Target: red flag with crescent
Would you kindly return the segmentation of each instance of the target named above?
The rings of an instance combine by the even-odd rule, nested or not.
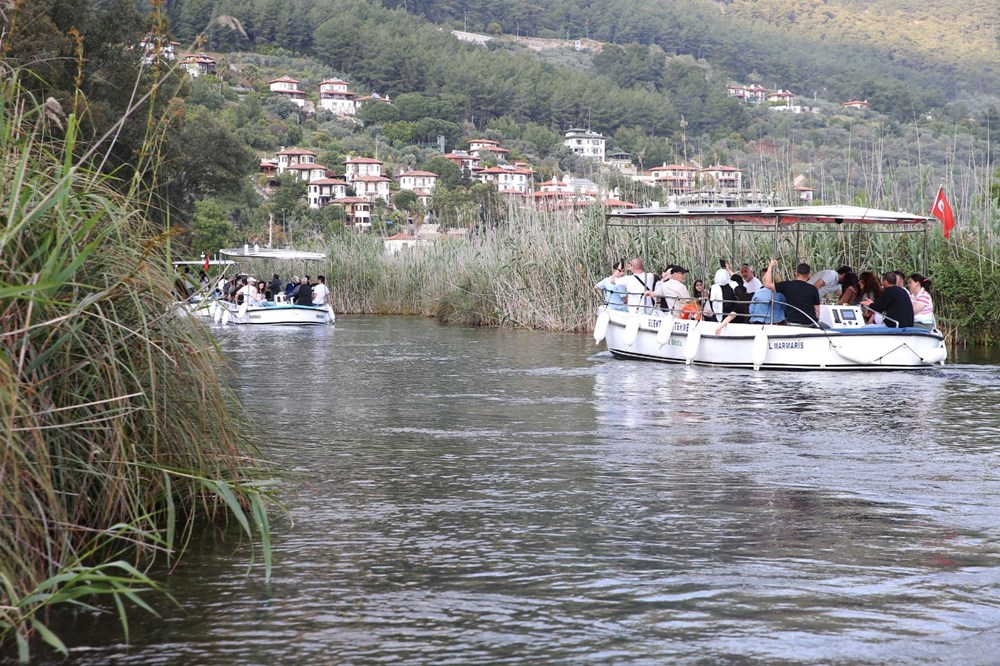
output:
[[[953,212],[945,194],[943,187],[941,187],[934,200],[931,211],[932,215],[942,221],[944,238],[948,238],[952,229],[955,224]]]
[[[203,270],[207,273],[209,269],[210,263],[209,255],[206,254],[205,257],[204,265],[203,266]]]

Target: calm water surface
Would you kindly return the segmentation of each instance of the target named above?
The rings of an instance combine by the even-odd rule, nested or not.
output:
[[[1000,473],[1000,389],[997,366],[952,364],[940,370],[898,374],[764,373],[614,361],[586,336],[439,327],[434,321],[403,318],[341,318],[335,328],[312,330],[216,329],[241,393],[257,422],[267,457],[292,473],[283,496],[288,514],[273,516],[275,567],[270,583],[244,544],[207,537],[166,582],[180,607],[159,604],[161,619],[133,612],[129,647],[112,620],[81,617],[66,637],[74,664],[243,663],[539,664],[802,663],[994,664],[1000,662]]]

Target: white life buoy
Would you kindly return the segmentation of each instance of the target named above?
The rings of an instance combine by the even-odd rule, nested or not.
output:
[[[693,361],[698,352],[701,338],[701,327],[697,324],[701,322],[694,322],[689,328],[684,345],[684,353],[686,364],[690,365]]]
[[[595,343],[599,344],[605,338],[610,320],[610,312],[605,308],[599,314],[596,321],[593,335]]]
[[[669,312],[665,319],[661,321],[660,329],[658,330],[656,339],[657,345],[661,348],[667,344],[671,336],[674,325],[674,316]]]
[[[765,331],[762,329],[755,335],[752,347],[751,360],[754,370],[759,370],[766,358],[768,347],[768,337]]]
[[[636,342],[640,324],[640,315],[636,313],[631,314],[628,322],[625,327],[624,336],[623,340],[626,347],[630,347]]]

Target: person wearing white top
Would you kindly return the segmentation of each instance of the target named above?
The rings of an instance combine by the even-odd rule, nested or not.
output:
[[[762,284],[759,279],[755,277],[752,267],[745,262],[741,267],[739,272],[743,280],[743,285],[749,295],[751,295],[761,288]]]
[[[614,279],[614,284],[624,284],[627,294],[626,303],[629,307],[629,311],[634,312],[646,311],[653,306],[653,299],[645,295],[647,291],[653,291],[656,281],[656,275],[645,271],[642,260],[637,257],[629,262],[628,269],[632,275],[618,277]]]
[[[840,287],[837,272],[831,269],[816,271],[807,281],[818,289],[821,300],[830,294],[834,294],[839,291]]]
[[[315,306],[325,306],[327,303],[327,298],[329,294],[329,290],[325,283],[325,278],[322,274],[317,277],[317,284],[312,289],[312,304]]]
[[[664,279],[659,282],[654,290],[646,294],[664,298],[667,310],[673,312],[678,310],[691,301],[691,296],[684,282],[687,272],[686,268],[679,266],[671,266],[664,273]]]

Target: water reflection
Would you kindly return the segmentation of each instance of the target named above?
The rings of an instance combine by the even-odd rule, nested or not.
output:
[[[163,607],[162,621],[134,616],[131,648],[124,648],[112,623],[81,621],[71,640],[75,663],[637,663],[694,662],[989,663],[1000,622],[1000,600],[995,461],[999,420],[996,367],[958,366],[912,374],[761,373],[614,361],[585,336],[444,328],[420,319],[344,318],[333,328],[296,331],[220,330],[220,343],[233,360],[235,380],[267,441],[267,455],[295,473],[287,493],[288,519],[275,519],[276,577],[268,584],[246,573],[246,550],[206,540],[168,583],[183,608]]]

